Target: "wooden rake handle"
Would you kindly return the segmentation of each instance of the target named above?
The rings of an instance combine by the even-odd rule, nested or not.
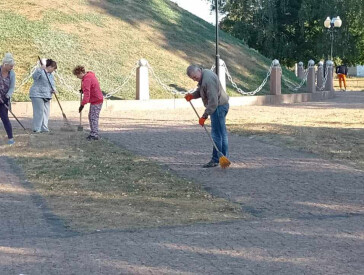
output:
[[[83,96],[82,98],[82,94],[80,91],[80,105],[81,107]],[[80,112],[80,127],[82,124],[82,112]]]
[[[0,97],[0,103],[2,103],[5,107],[11,114],[16,120],[19,124],[24,130],[27,134],[30,134],[19,120],[12,111],[6,103],[5,105],[5,103]]]
[[[210,133],[207,129],[205,125],[203,125],[203,127],[210,139],[213,145],[216,150],[220,155],[220,156],[224,156],[221,152],[217,147]],[[197,111],[191,101],[189,101],[190,104],[196,114],[199,119],[200,119],[200,117]]]
[[[59,100],[57,95],[55,94],[57,93],[53,93],[60,108],[62,113],[62,115],[67,121],[67,118],[64,112]],[[45,69],[44,68],[44,72],[48,81],[49,84],[52,90],[53,92],[54,90],[53,85],[51,83],[47,73]],[[39,61],[42,66],[43,64],[43,63],[40,57],[38,56]]]

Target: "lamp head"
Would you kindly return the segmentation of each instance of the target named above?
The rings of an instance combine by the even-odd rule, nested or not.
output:
[[[334,17],[334,27],[340,28],[342,24],[342,21],[338,15],[335,19]]]
[[[324,26],[329,29],[331,26],[331,21],[330,17],[327,17],[325,21],[324,22]]]

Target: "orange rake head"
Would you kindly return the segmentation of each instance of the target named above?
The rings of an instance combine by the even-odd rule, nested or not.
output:
[[[227,157],[223,156],[222,155],[219,159],[219,163],[221,167],[221,168],[225,168],[229,167],[231,163]]]

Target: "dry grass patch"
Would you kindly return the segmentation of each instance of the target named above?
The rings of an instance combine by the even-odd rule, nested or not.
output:
[[[307,104],[299,104],[301,105],[277,106],[249,106],[241,108],[232,108],[228,117],[228,127],[232,132],[281,146],[293,148],[315,153],[328,158],[339,160],[343,160],[348,163],[354,164],[359,168],[364,169],[364,122],[362,109],[344,108],[330,108],[318,105],[314,107]]]
[[[243,218],[239,206],[222,199],[214,198],[194,183],[177,177],[148,160],[134,155],[105,140],[87,142],[83,133],[78,132],[70,133],[56,131],[49,134],[42,134],[27,136],[18,130],[16,144],[11,147],[7,145],[0,145],[1,154],[14,158],[21,166],[30,182],[32,182],[37,192],[44,196],[54,213],[64,219],[66,224],[75,230],[82,231],[144,227],[187,224],[199,222],[215,222]]]
[[[364,78],[362,77],[349,77],[346,79],[347,89],[349,91],[364,91]],[[336,91],[340,91],[339,80],[335,76],[334,81],[334,88]]]

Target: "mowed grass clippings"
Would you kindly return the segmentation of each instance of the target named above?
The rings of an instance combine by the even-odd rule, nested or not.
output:
[[[132,228],[187,224],[199,222],[214,222],[238,219],[243,217],[239,206],[222,199],[214,198],[194,183],[177,177],[159,166],[146,159],[135,156],[106,140],[94,141],[90,142],[85,140],[85,134],[78,132],[69,133],[57,131],[47,134],[41,134],[28,136],[17,130],[16,137],[16,144],[10,148],[3,140],[0,150],[1,154],[14,158],[24,171],[27,178],[34,186],[36,191],[46,198],[48,205],[56,215],[60,216],[68,226],[77,231],[85,231]]]
[[[315,107],[304,103],[303,104],[274,106],[245,106],[242,108],[231,108],[230,112],[227,118],[227,126],[230,131],[237,134],[247,136],[267,143],[314,153],[329,159],[338,160],[354,165],[360,169],[364,169],[364,121],[362,109],[348,108],[327,108],[324,103],[321,108],[319,104]]]

